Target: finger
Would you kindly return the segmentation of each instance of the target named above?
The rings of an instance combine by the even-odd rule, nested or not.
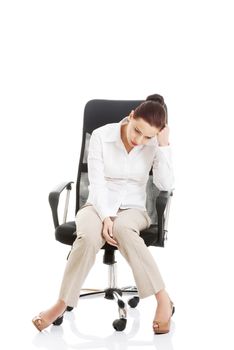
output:
[[[118,245],[118,242],[109,236],[108,239],[108,243],[111,242],[111,244],[116,245]]]
[[[118,246],[118,242],[114,239],[111,237],[110,236],[108,233],[105,237],[106,241],[110,244],[116,246]]]
[[[113,222],[110,223],[103,228],[105,230],[106,230],[108,235],[112,237],[113,237]]]
[[[160,130],[160,132],[158,133],[160,133],[166,130],[167,126],[168,125],[164,125]]]
[[[118,243],[108,235],[104,236],[103,234],[103,237],[108,244],[118,247]]]
[[[111,245],[112,246],[114,246],[118,248],[118,244],[117,243],[113,243],[111,240],[107,240],[107,243]]]
[[[113,234],[112,227],[108,227],[108,232],[109,236],[113,238]]]
[[[105,240],[110,244],[113,245],[118,246],[117,240],[116,242],[113,238],[112,239],[113,235],[111,237],[110,234],[106,231],[108,230],[103,230],[102,235]]]
[[[102,233],[103,239],[104,237],[106,241],[109,237],[108,232],[105,230],[103,230]]]

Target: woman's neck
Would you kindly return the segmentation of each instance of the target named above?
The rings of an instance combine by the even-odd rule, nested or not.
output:
[[[127,140],[127,124],[123,124],[122,126],[121,124],[121,139],[128,153],[133,149],[133,147],[129,145],[128,141]]]

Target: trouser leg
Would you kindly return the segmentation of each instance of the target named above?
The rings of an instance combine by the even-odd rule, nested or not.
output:
[[[165,288],[165,286],[155,261],[150,251],[145,244],[143,239],[139,236],[139,232],[149,226],[150,222],[147,212],[135,209],[127,209],[119,212],[117,217],[114,221],[113,230],[113,234],[119,245],[119,250],[128,262],[132,270],[140,298],[143,298],[152,295]]]
[[[72,249],[67,262],[59,294],[59,299],[63,300],[67,306],[75,307],[77,304],[81,288],[89,272],[95,261],[96,254],[105,243],[102,237],[102,229],[103,225],[93,206],[89,205],[79,210],[76,216],[77,237],[73,244]]]

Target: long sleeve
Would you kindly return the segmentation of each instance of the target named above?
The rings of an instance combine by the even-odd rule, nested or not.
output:
[[[172,162],[171,147],[169,146],[165,146],[161,147],[157,146],[156,151],[156,153],[153,162],[153,181],[156,186],[159,190],[163,190],[168,191],[173,189],[174,183],[174,176]]]
[[[96,134],[94,130],[91,136],[90,140],[88,156],[88,176],[90,185],[89,186],[89,192],[92,199],[92,203],[102,221],[107,217],[112,216],[116,216],[115,210],[111,209],[109,198],[109,193],[104,174],[104,166],[102,145],[100,135]]]

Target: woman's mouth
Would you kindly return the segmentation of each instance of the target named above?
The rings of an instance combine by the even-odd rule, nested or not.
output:
[[[138,145],[131,140],[131,142],[133,146],[137,146]]]

